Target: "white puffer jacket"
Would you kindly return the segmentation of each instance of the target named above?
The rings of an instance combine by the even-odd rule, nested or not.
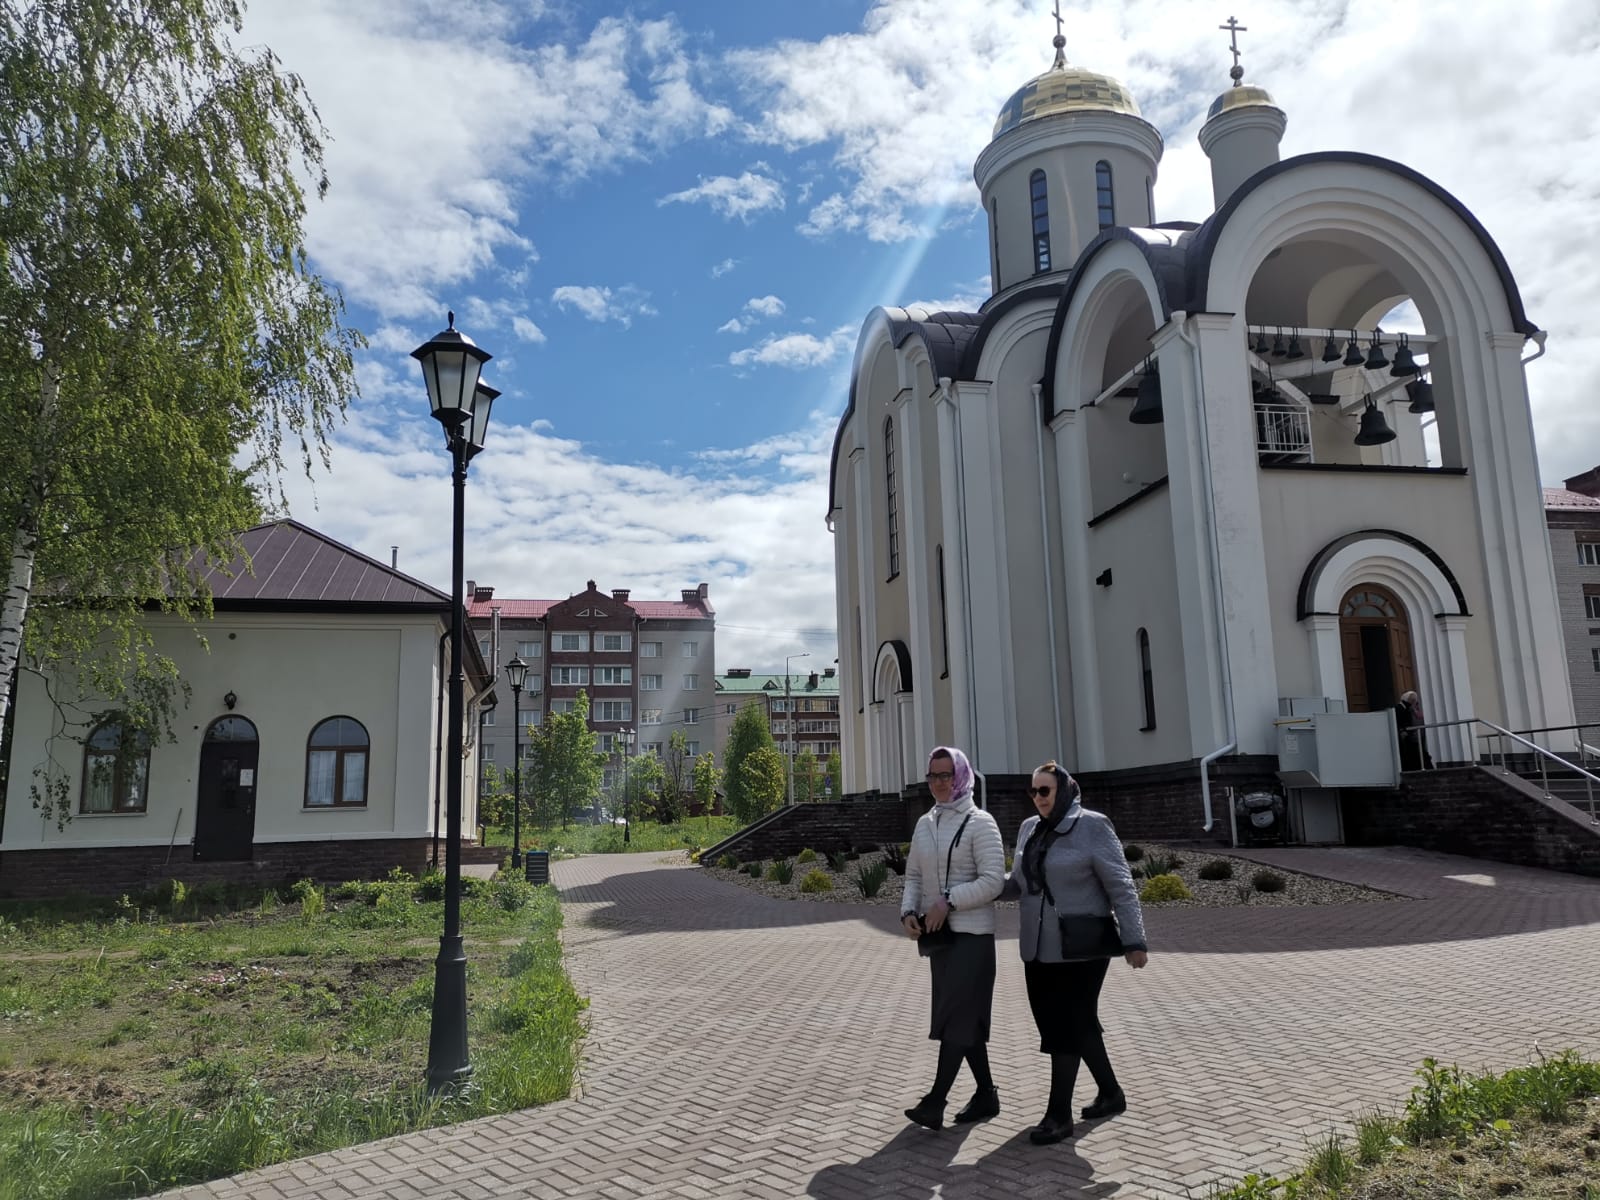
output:
[[[1005,885],[1004,849],[996,821],[987,811],[977,808],[970,795],[947,806],[936,805],[917,821],[908,855],[900,913],[922,913],[943,891],[956,908],[948,919],[951,928],[960,933],[994,933],[996,928],[993,903]],[[959,843],[951,847],[966,820]]]

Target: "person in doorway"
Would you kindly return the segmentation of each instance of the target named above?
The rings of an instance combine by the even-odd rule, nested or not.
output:
[[[1433,765],[1421,727],[1425,722],[1418,692],[1411,690],[1403,693],[1394,707],[1395,719],[1399,741],[1402,771],[1432,769]]]
[[[971,1100],[953,1119],[962,1124],[990,1119],[1001,1110],[987,1055],[996,964],[994,902],[1004,885],[1006,859],[996,820],[972,801],[974,772],[961,750],[938,746],[929,757],[926,779],[935,804],[917,822],[908,853],[901,906],[901,923],[907,935],[916,939],[929,960],[932,988],[930,1039],[940,1043],[933,1087],[904,1115],[912,1122],[934,1130],[942,1128],[946,1100],[964,1060],[970,1068],[977,1088]]]
[[[1093,1120],[1125,1112],[1127,1099],[1110,1063],[1098,1017],[1098,999],[1112,956],[1121,956],[1135,970],[1145,967],[1148,955],[1138,895],[1120,842],[1108,817],[1081,806],[1079,786],[1066,770],[1050,760],[1033,771],[1029,792],[1039,815],[1027,818],[1018,833],[1013,867],[1000,898],[1020,900],[1019,943],[1029,1004],[1040,1035],[1040,1051],[1051,1059],[1051,1086],[1045,1114],[1028,1136],[1035,1145],[1062,1141],[1073,1134],[1072,1096],[1080,1064],[1087,1065],[1099,1091],[1094,1102],[1082,1109],[1082,1119]]]

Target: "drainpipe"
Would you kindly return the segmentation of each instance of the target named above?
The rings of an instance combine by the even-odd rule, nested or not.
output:
[[[1531,340],[1535,341],[1538,347],[1537,352],[1527,358],[1521,359],[1521,365],[1525,366],[1545,354],[1548,331],[1542,330],[1536,330],[1530,336]]]
[[[1228,640],[1224,607],[1215,499],[1211,483],[1212,475],[1208,425],[1202,380],[1200,351],[1197,339],[1189,335],[1184,327],[1189,314],[1185,313],[1177,328],[1177,337],[1190,348],[1199,401],[1196,406],[1199,421],[1200,443],[1205,484],[1206,509],[1210,536],[1208,540],[1210,571],[1216,606],[1216,624],[1227,742],[1200,759],[1204,822],[1203,831],[1210,834],[1216,823],[1212,808],[1209,774],[1210,763],[1237,748],[1237,734]]]

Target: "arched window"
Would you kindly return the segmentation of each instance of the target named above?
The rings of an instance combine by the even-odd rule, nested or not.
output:
[[[1146,183],[1148,220],[1152,226],[1154,222],[1153,182],[1151,178],[1147,176]]]
[[[990,203],[991,259],[994,274],[993,289],[997,293],[1001,288],[998,225],[998,203],[996,199],[991,198]]]
[[[1097,204],[1099,228],[1103,230],[1116,224],[1114,206],[1114,198],[1111,166],[1106,160],[1098,161],[1095,168],[1096,176]]]
[[[1035,170],[1030,177],[1030,195],[1036,274],[1051,270],[1048,205],[1046,177],[1042,170]]]
[[[141,813],[146,812],[150,746],[149,734],[132,727],[118,714],[105,719],[91,732],[84,745],[84,767],[80,799],[80,813]]]
[[[1137,633],[1137,642],[1141,675],[1144,723],[1141,727],[1141,731],[1150,731],[1156,729],[1156,718],[1149,636],[1146,629],[1140,628]]]
[[[947,602],[944,553],[941,545],[936,545],[937,574],[943,668],[940,678],[945,680],[949,675],[948,631]]]
[[[886,419],[884,428],[885,444],[885,485],[886,489],[889,579],[896,577],[900,572],[899,555],[897,500],[897,484],[895,464],[895,442],[893,421],[891,417]]]
[[[336,716],[324,720],[314,727],[308,740],[304,807],[343,807],[364,806],[367,801],[369,738],[364,726],[353,717]]]

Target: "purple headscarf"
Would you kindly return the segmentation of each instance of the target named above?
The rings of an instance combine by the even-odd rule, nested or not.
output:
[[[933,758],[947,756],[952,760],[954,776],[951,804],[971,795],[974,781],[974,772],[967,757],[961,750],[951,747],[939,746],[930,753],[928,770],[932,770]]]

